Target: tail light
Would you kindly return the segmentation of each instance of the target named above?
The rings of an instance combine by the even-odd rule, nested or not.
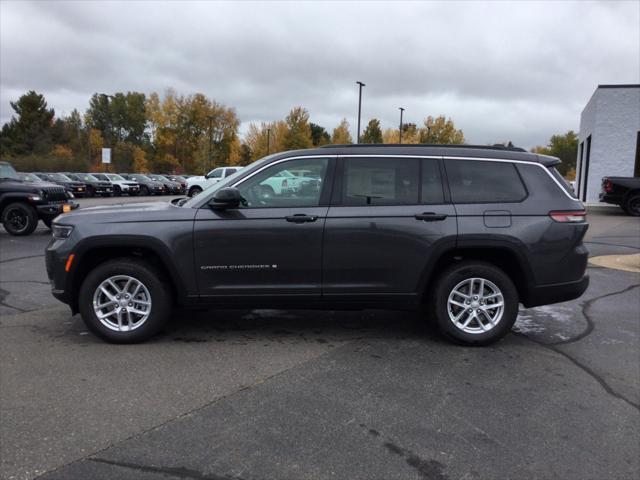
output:
[[[603,182],[603,190],[607,193],[612,193],[614,188],[612,180],[606,179]]]
[[[282,181],[282,187],[284,188],[288,187],[288,182],[286,179]]]
[[[586,219],[586,210],[581,210],[579,211],[553,211],[549,212],[549,216],[555,221],[559,223],[583,223]]]

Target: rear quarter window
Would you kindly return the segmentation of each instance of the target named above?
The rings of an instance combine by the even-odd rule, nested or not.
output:
[[[527,198],[527,191],[513,163],[476,160],[462,160],[446,159],[445,164],[452,199],[453,203],[490,203],[519,202]]]

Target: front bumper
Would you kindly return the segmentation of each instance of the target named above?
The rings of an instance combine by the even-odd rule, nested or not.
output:
[[[572,300],[581,296],[587,289],[589,285],[589,275],[585,274],[582,278],[576,281],[554,284],[544,285],[532,287],[529,291],[527,298],[523,301],[523,305],[528,308],[543,305],[547,305]]]
[[[72,210],[77,209],[79,205],[78,203],[71,201],[64,203],[46,204],[36,205],[36,209],[40,217],[41,216],[52,217],[63,213],[64,205],[69,205]]]

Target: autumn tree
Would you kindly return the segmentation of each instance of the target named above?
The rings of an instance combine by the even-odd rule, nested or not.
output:
[[[235,110],[219,104],[200,93],[187,96],[180,95],[171,89],[166,91],[163,99],[156,93],[152,93],[146,103],[146,107],[151,145],[150,150],[150,164],[152,169],[163,171],[205,172],[213,167],[228,164],[231,153],[232,143],[236,140],[239,123]],[[216,133],[220,134],[220,141],[213,142]]]
[[[290,150],[311,148],[313,145],[311,133],[311,129],[309,123],[309,114],[307,110],[299,106],[293,108],[287,116],[285,120],[288,128],[287,132],[284,138],[284,142],[283,146],[285,150]]]
[[[369,121],[365,129],[361,139],[361,143],[368,144],[374,144],[383,143],[383,137],[382,132],[380,126],[380,121],[374,118]]]
[[[331,144],[349,144],[353,143],[352,138],[349,132],[349,128],[350,126],[347,120],[343,119],[335,129],[334,127],[333,133],[331,139]]]
[[[555,168],[564,176],[570,176],[572,171],[575,177],[576,160],[577,156],[579,139],[577,134],[572,129],[564,134],[553,135],[546,146],[533,147],[532,152],[557,157],[563,162]]]
[[[456,129],[453,121],[449,117],[448,119],[443,116],[434,117],[428,116],[424,121],[424,128],[421,128],[419,134],[419,142],[429,144],[462,144],[466,142],[462,130]]]
[[[282,120],[268,123],[262,122],[259,126],[254,123],[250,124],[247,134],[245,137],[245,142],[251,152],[251,161],[256,160],[268,155],[286,150],[284,141],[289,129],[288,125],[285,121]]]

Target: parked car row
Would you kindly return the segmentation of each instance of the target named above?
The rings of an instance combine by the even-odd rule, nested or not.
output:
[[[36,183],[51,183],[64,187],[65,191],[76,197],[114,196],[127,195],[131,196],[144,195],[181,195],[187,192],[187,180],[183,177],[175,175],[112,173],[49,172],[33,172],[31,173],[18,173],[19,178],[25,182]]]

